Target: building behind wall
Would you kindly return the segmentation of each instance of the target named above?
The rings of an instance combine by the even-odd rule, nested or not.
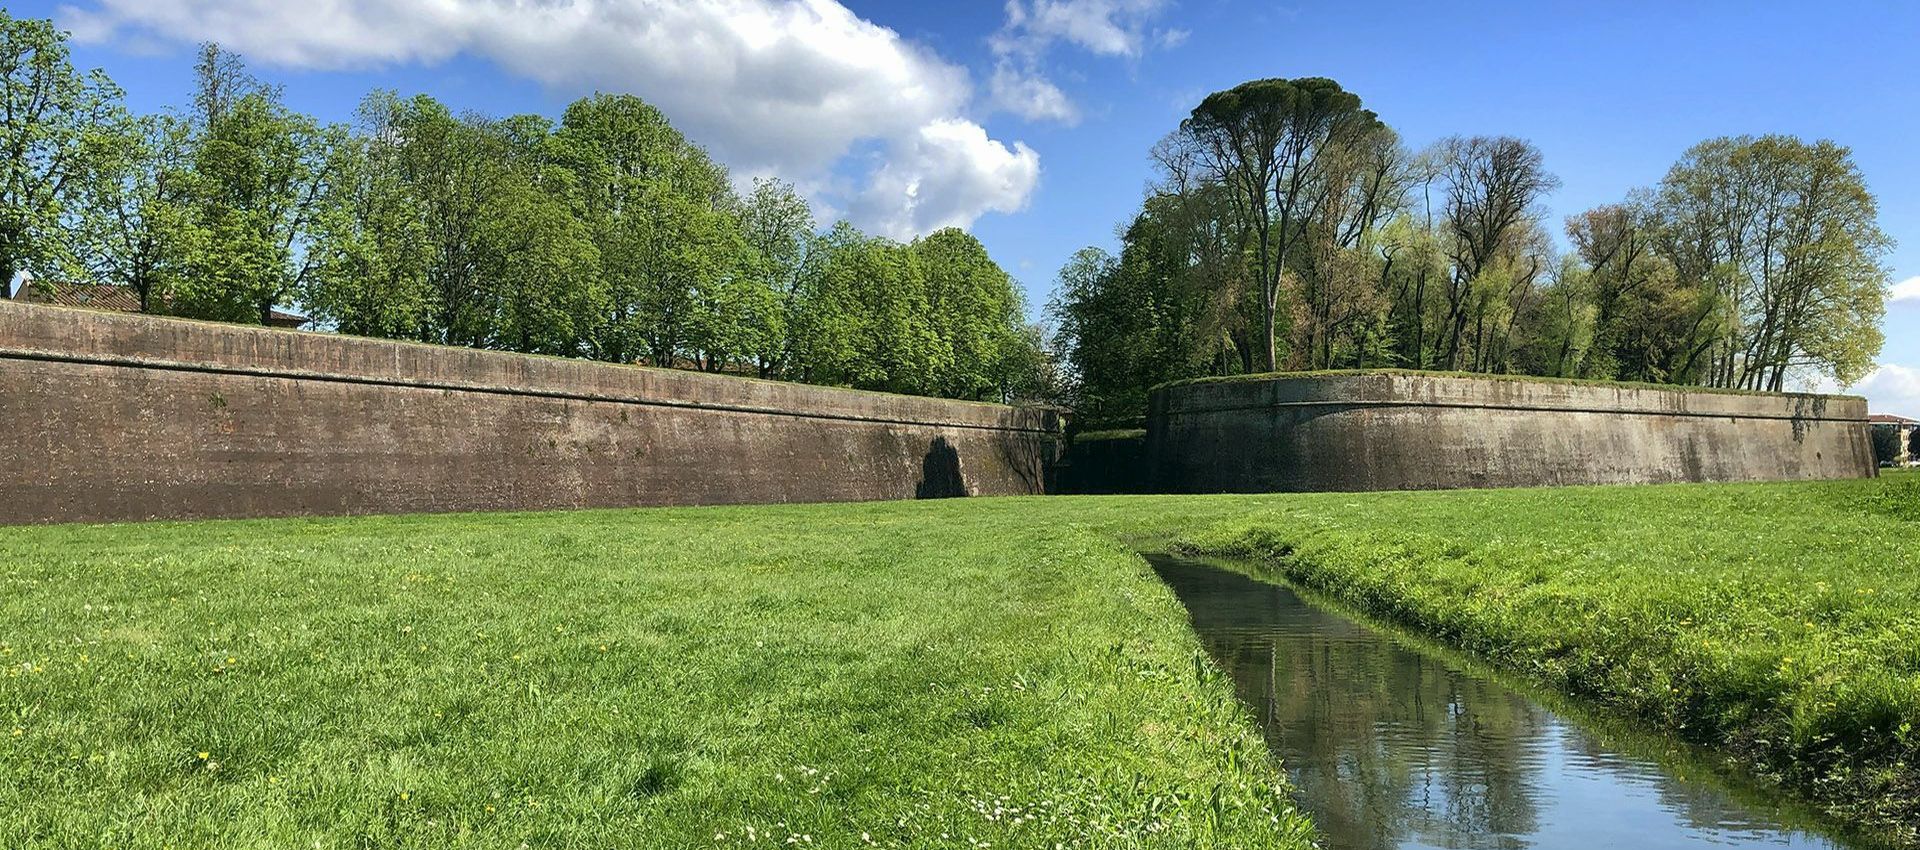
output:
[[[1910,465],[1920,460],[1913,452],[1916,432],[1920,430],[1920,420],[1889,414],[1872,414],[1869,418],[1871,425],[1874,429],[1892,429],[1897,435],[1898,452],[1894,462],[1899,465]]]

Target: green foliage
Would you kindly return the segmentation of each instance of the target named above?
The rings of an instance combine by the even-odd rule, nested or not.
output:
[[[1782,391],[1792,376],[1824,375],[1846,385],[1862,378],[1882,344],[1888,238],[1878,227],[1876,203],[1846,147],[1779,136],[1713,139],[1691,148],[1658,187],[1568,218],[1565,227],[1573,252],[1557,257],[1538,202],[1557,185],[1535,145],[1512,137],[1452,137],[1415,156],[1353,96],[1327,80],[1257,80],[1208,96],[1154,153],[1163,177],[1124,232],[1119,259],[1076,258],[1063,270],[1052,305],[1082,414],[1120,422],[1143,415],[1147,387],[1178,378],[1255,372],[1396,367]]]
[[[201,49],[191,106],[184,115],[128,119],[105,76],[76,73],[68,61],[65,36],[45,21],[15,19],[0,11],[0,142],[12,155],[0,195],[0,279],[11,280],[15,269],[130,287],[147,311],[264,324],[278,306],[306,310],[321,328],[355,334],[978,399],[1049,399],[1056,390],[1042,332],[1028,325],[1018,287],[969,234],[949,229],[905,245],[865,236],[844,223],[822,236],[809,206],[789,184],[760,179],[743,198],[704,150],[676,131],[658,109],[631,95],[597,94],[569,105],[557,127],[541,116],[457,115],[434,98],[376,91],[362,101],[354,128],[326,126],[285,107],[279,90],[252,78],[240,58],[211,43]]]
[[[10,288],[16,273],[26,269],[42,273],[60,270],[67,259],[68,238],[63,227],[68,205],[90,176],[115,169],[136,135],[120,103],[121,92],[99,69],[83,74],[72,66],[65,35],[46,20],[15,18],[0,8],[0,155],[0,247],[0,287]]]
[[[1904,448],[1899,431],[1892,427],[1875,426],[1870,429],[1872,447],[1875,461],[1882,465],[1889,465],[1898,460]]]

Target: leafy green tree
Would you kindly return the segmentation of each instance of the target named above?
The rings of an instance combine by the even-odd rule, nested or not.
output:
[[[267,324],[274,309],[305,289],[317,272],[322,258],[307,248],[329,204],[337,201],[333,191],[345,165],[346,129],[322,126],[311,118],[285,108],[276,89],[258,86],[215,98],[209,92],[229,92],[230,79],[204,71],[199,82],[201,100],[214,106],[202,116],[205,123],[194,143],[188,193],[195,238],[186,242],[188,272],[181,280],[169,309],[188,316]],[[219,56],[219,48],[209,45],[207,54]]]
[[[1881,262],[1892,243],[1877,223],[1877,203],[1847,148],[1826,140],[1810,143],[1788,136],[1713,138],[1690,149],[1663,181],[1655,200],[1668,254],[1681,283],[1714,293],[1700,301],[1719,316],[1703,312],[1699,325],[1720,330],[1713,341],[1702,341],[1708,384],[1779,391],[1791,369],[1807,368],[1850,384],[1864,376],[1884,340],[1878,326],[1884,313],[1887,270]]]
[[[600,259],[585,217],[577,176],[568,167],[546,119],[535,116],[517,116],[490,126],[504,153],[497,191],[484,200],[476,241],[480,246],[480,276],[491,296],[493,323],[492,346],[524,352],[577,357],[591,350],[591,339],[606,310],[606,292],[600,276]]]
[[[15,276],[24,269],[48,270],[59,268],[67,257],[67,232],[63,225],[68,206],[80,184],[90,176],[119,170],[114,160],[126,157],[130,126],[120,101],[122,92],[99,70],[82,73],[72,65],[66,35],[47,20],[16,18],[0,8],[0,153],[4,153],[0,175],[0,290],[10,290]]]
[[[802,279],[809,272],[815,222],[811,209],[790,184],[770,179],[755,179],[752,191],[740,201],[738,210],[742,235],[750,254],[748,275],[755,288],[747,295],[747,338],[745,346],[758,375],[764,378],[784,374],[795,358],[794,328],[798,325]]]
[[[1899,459],[1902,447],[1898,429],[1891,426],[1873,426],[1871,430],[1871,442],[1875,460],[1878,465],[1885,466],[1891,465]]]
[[[1294,252],[1334,185],[1320,169],[1328,150],[1358,143],[1378,130],[1379,122],[1373,113],[1362,108],[1358,97],[1325,78],[1255,80],[1207,96],[1181,125],[1179,135],[1184,159],[1208,181],[1227,187],[1236,224],[1252,237],[1261,328],[1262,366],[1269,370],[1280,368],[1278,322],[1287,268],[1295,259]]]
[[[121,136],[117,145],[104,146],[76,187],[67,215],[69,276],[83,281],[125,285],[135,292],[142,312],[164,312],[184,274],[183,259],[192,243],[190,198],[191,136],[187,123],[165,116],[146,116],[136,120],[134,130]]]
[[[940,396],[981,399],[999,394],[1011,381],[1003,371],[1019,362],[1007,360],[1014,350],[1032,345],[1023,333],[1024,311],[1019,292],[1012,278],[992,260],[979,240],[959,229],[946,228],[914,242],[912,248],[925,275],[930,323],[937,340],[931,389]]]
[[[657,109],[633,96],[600,94],[574,102],[565,112],[557,140],[564,160],[577,176],[584,201],[584,215],[601,260],[601,278],[606,281],[609,310],[597,335],[598,356],[621,363],[643,357],[655,365],[671,366],[694,345],[748,348],[748,344],[723,339],[713,317],[730,310],[729,283],[749,267],[726,173],[672,127]]]

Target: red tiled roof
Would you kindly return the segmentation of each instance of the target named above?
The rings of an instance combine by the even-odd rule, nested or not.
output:
[[[16,297],[23,302],[128,313],[142,313],[137,293],[131,288],[119,285],[57,282],[29,282]],[[300,327],[309,321],[307,317],[275,309],[271,311],[271,325],[285,327]]]
[[[1876,424],[1920,425],[1920,420],[1916,420],[1896,415],[1886,414],[1869,414],[1869,422]]]
[[[141,312],[137,293],[129,287],[101,284],[47,283],[32,282],[26,286],[20,296],[20,300],[30,303],[38,303],[121,312]]]

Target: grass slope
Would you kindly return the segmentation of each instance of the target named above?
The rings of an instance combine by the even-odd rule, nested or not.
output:
[[[0,540],[0,839],[3,847],[894,847],[1305,847],[1306,825],[1290,811],[1275,767],[1188,631],[1180,606],[1129,551],[1108,537],[1029,520],[1039,501],[961,502],[6,529]]]
[[[1920,844],[1920,514],[1920,476],[1893,475],[1879,481],[1308,496],[1191,530],[1182,545],[1198,552],[1250,558],[1289,578],[1650,727],[1715,746],[1847,819],[1891,832],[1896,842]]]
[[[1239,555],[1646,725],[1716,745],[1836,811],[1916,840],[1920,794],[1920,476],[1859,482],[1419,493],[1003,499],[912,503],[6,529],[0,553],[0,846],[779,846],[1304,847],[1308,828],[1278,794],[1279,775],[1168,594],[1122,541]]]

